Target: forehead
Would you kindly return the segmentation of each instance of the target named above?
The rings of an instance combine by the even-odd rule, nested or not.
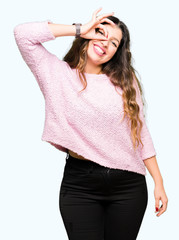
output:
[[[109,37],[114,37],[118,39],[120,41],[122,38],[122,31],[119,27],[115,25],[113,26],[110,24],[105,24],[104,26],[106,27]]]

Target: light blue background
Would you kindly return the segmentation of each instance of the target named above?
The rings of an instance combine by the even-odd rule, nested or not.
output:
[[[164,186],[169,200],[167,211],[158,218],[155,213],[154,182],[148,171],[146,176],[149,196],[148,204],[137,240],[164,239],[179,239],[178,226],[178,204],[179,200],[178,187],[178,178],[179,160],[178,156],[179,140],[179,124],[178,103],[179,89],[178,58],[179,50],[178,46],[179,38],[178,27],[179,19],[178,12],[179,6],[178,1],[150,0],[121,1],[117,0],[105,1],[98,1],[92,0],[88,1],[59,1],[53,0],[49,1],[35,0],[27,1],[5,1],[1,10],[1,45],[0,57],[1,65],[1,92],[0,96],[1,112],[1,118],[0,184],[1,193],[0,216],[0,239],[7,240],[16,239],[20,240],[59,239],[68,240],[59,210],[59,191],[64,168],[66,154],[59,151],[48,143],[41,141],[45,114],[44,100],[36,81],[34,77],[23,60],[17,48],[13,34],[14,27],[18,24],[28,22],[50,20],[54,23],[69,24],[76,22],[86,23],[91,20],[93,11],[102,6],[103,8],[100,14],[115,11],[114,15],[123,21],[129,28],[131,39],[131,49],[134,60],[134,66],[140,74],[147,103],[147,122],[157,153],[157,159],[164,182]],[[74,37],[66,36],[44,43],[45,47],[61,59],[69,48]]]

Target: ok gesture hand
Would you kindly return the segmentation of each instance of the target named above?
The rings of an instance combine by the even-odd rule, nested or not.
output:
[[[105,25],[101,24],[102,22],[106,22],[114,26],[115,24],[114,22],[105,17],[111,16],[115,13],[114,12],[107,14],[103,14],[100,16],[96,16],[99,11],[101,11],[102,8],[99,8],[94,12],[92,16],[92,20],[89,22],[81,26],[81,33],[80,37],[88,39],[94,39],[103,40],[107,40],[107,33]],[[98,34],[95,32],[95,28],[103,29],[105,36]]]

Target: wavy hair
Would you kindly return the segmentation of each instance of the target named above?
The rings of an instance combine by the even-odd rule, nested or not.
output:
[[[117,18],[113,16],[106,17],[111,20],[121,29],[122,33],[122,38],[119,47],[114,55],[109,61],[102,64],[102,72],[107,75],[114,86],[122,89],[122,97],[123,101],[124,115],[122,121],[127,115],[129,126],[131,130],[131,134],[134,150],[136,150],[136,145],[139,146],[139,143],[143,144],[141,140],[141,132],[143,123],[139,116],[140,108],[136,100],[136,90],[133,83],[137,84],[140,96],[142,101],[142,105],[144,106],[143,93],[142,86],[140,82],[135,73],[136,71],[131,62],[132,60],[132,55],[130,51],[130,36],[129,31],[126,25],[121,21]],[[90,39],[85,39],[80,37],[74,40],[70,49],[67,53],[62,59],[67,62],[72,69],[76,68],[80,79],[84,87],[80,92],[84,90],[87,86],[87,83],[84,71],[87,61],[87,52],[88,44]],[[101,24],[108,24],[110,23],[104,22]],[[97,31],[99,28],[94,29]]]

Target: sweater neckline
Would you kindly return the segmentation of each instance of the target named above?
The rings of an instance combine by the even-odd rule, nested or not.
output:
[[[84,74],[87,78],[98,79],[105,79],[109,77],[107,75],[103,73],[104,74],[98,74],[88,73],[84,72]],[[72,70],[76,72],[76,69],[72,69]]]
[[[106,74],[96,74],[88,73],[84,72],[85,76],[89,78],[100,79],[108,78]]]

